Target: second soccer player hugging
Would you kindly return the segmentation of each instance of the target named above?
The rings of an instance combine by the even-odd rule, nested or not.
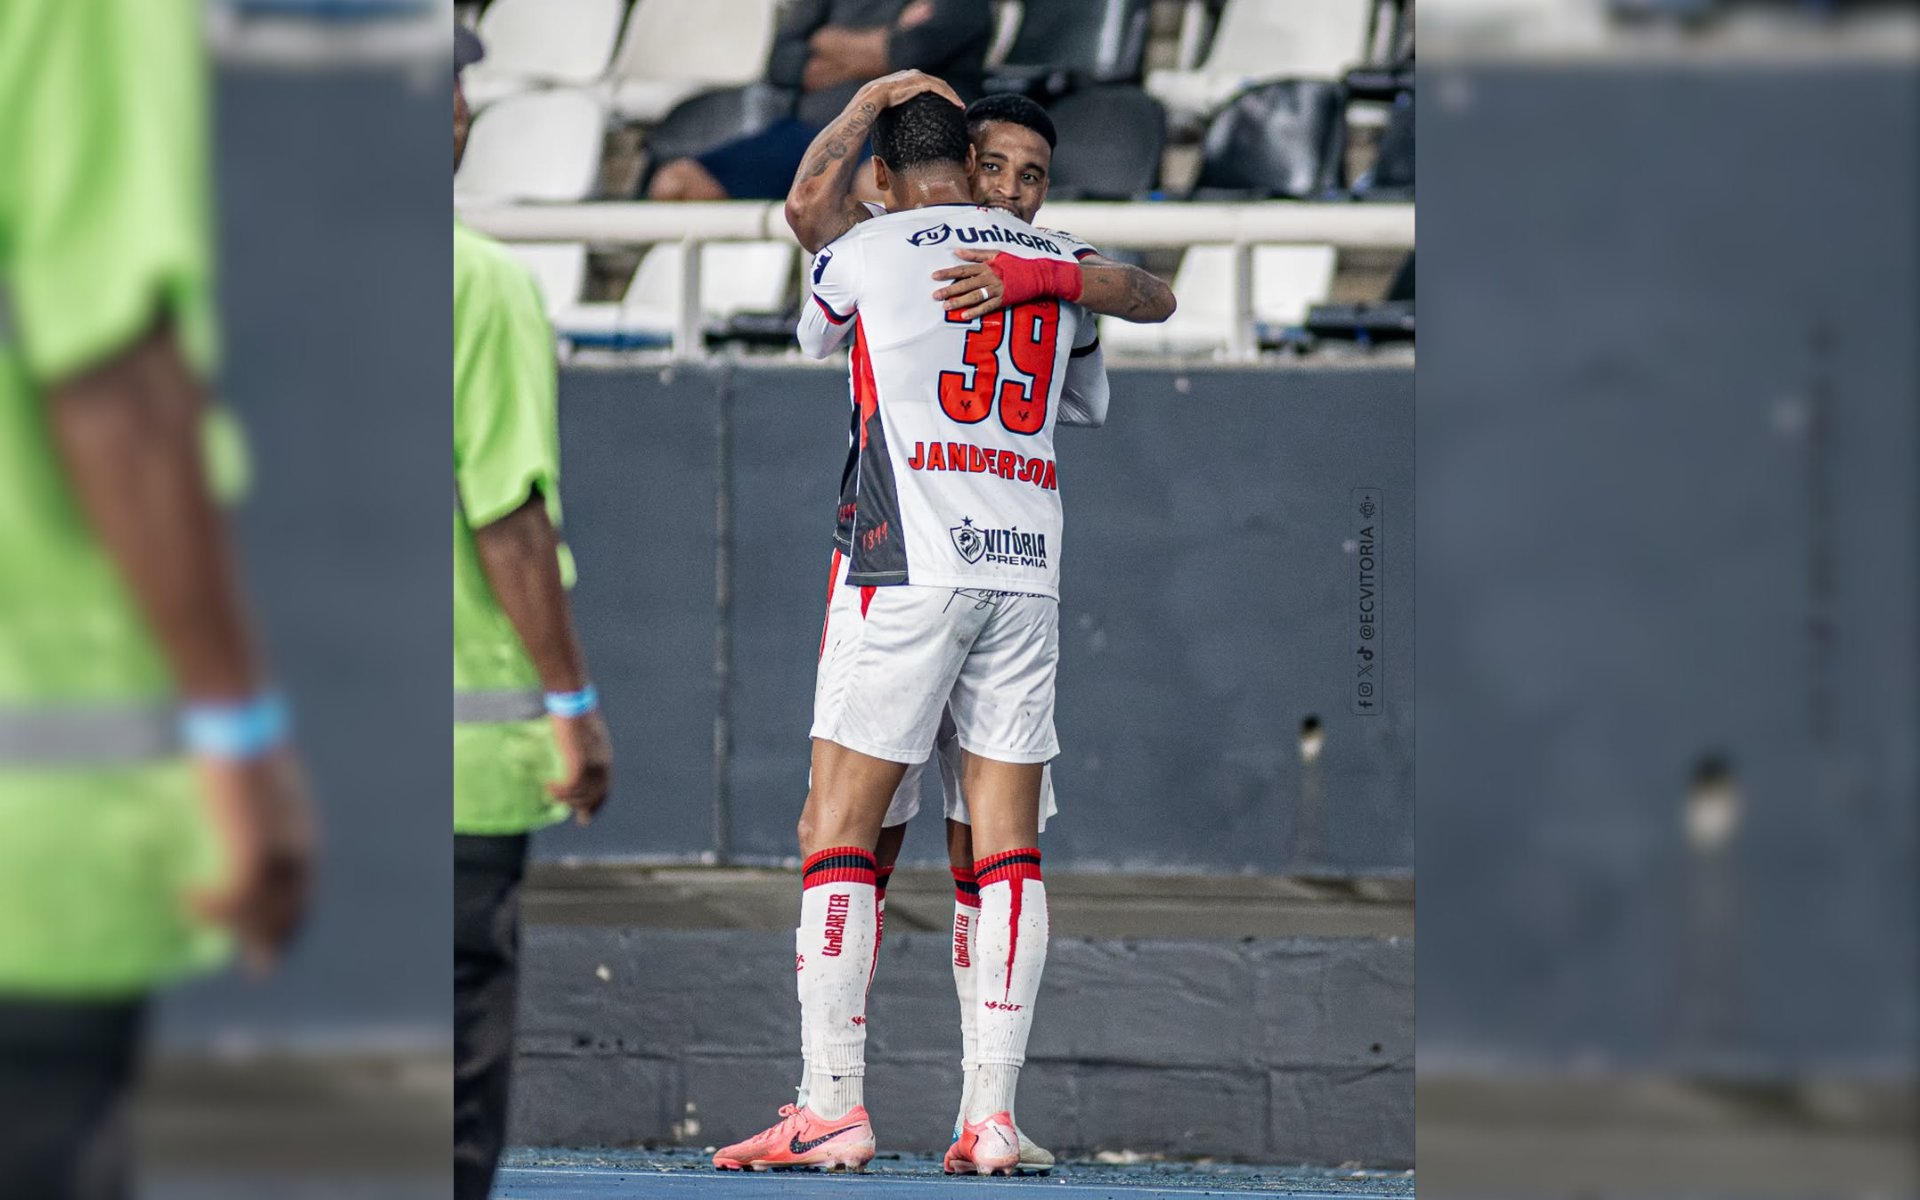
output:
[[[941,80],[909,70],[869,83],[813,142],[786,203],[789,223],[814,258],[798,338],[814,358],[849,347],[850,417],[816,680],[811,785],[798,828],[804,862],[796,957],[805,1074],[798,1097],[767,1130],[715,1153],[718,1168],[862,1168],[875,1154],[875,1131],[864,1101],[866,1003],[881,940],[886,884],[929,761],[939,763],[955,892],[952,965],[963,1035],[964,1090],[944,1166],[949,1173],[1001,1174],[1052,1167],[1053,1156],[1024,1137],[1014,1119],[1016,1086],[1033,1020],[1050,928],[1038,837],[1055,808],[1048,763],[1060,752],[1054,725],[1062,514],[1053,434],[1058,424],[1101,425],[1109,391],[1092,312],[1157,322],[1173,312],[1173,295],[1150,273],[1104,260],[1076,237],[1029,224],[1043,200],[1056,133],[1042,108],[1019,96],[989,96],[967,109]],[[878,206],[850,199],[861,143],[871,134]]]

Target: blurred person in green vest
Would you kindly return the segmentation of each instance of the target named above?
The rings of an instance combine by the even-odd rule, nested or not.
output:
[[[572,815],[585,825],[608,797],[611,775],[610,739],[572,623],[567,590],[573,580],[572,560],[559,536],[557,372],[554,341],[538,285],[504,247],[454,222],[454,705],[456,1197],[482,1200],[489,1192],[504,1137],[518,986],[519,892],[531,832]],[[478,37],[462,27],[456,30],[454,168],[464,154],[469,115],[457,72],[483,55]]]
[[[0,1194],[46,1200],[124,1196],[129,1188],[127,1100],[139,1064],[148,999],[164,985],[221,964],[235,945],[262,969],[284,949],[303,918],[311,866],[312,826],[283,702],[272,688],[253,632],[215,479],[236,474],[237,440],[222,439],[204,388],[214,361],[205,67],[198,0],[5,0],[0,5]]]

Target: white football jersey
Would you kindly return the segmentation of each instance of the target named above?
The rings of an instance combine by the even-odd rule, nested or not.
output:
[[[1079,247],[1036,230],[1008,213],[969,204],[950,204],[891,213],[861,223],[816,255],[811,272],[813,292],[798,330],[803,349],[819,358],[850,338],[855,437],[853,493],[847,583],[869,586],[899,584],[993,588],[1058,597],[1062,510],[1053,434],[1063,400],[1104,415],[1108,395],[1092,319],[1079,305],[1040,299],[969,322],[953,320],[934,294],[933,271],[959,263],[952,250],[971,247],[1070,261]]]
[[[859,414],[857,403],[852,406],[848,444],[836,505],[833,544],[849,557],[852,549],[852,528],[856,511],[859,438]],[[1104,423],[1106,412],[1104,406],[1097,412],[1087,407],[1072,388],[1063,393],[1057,426],[1098,427]],[[1069,232],[1035,226],[1036,232],[1058,243],[1080,261],[1098,253],[1097,249]],[[870,202],[862,202],[868,218],[885,215],[884,206]],[[1074,360],[1075,369],[1094,365],[1085,362],[1085,348],[1077,348],[1083,352]],[[1106,399],[1104,391],[1099,398]]]

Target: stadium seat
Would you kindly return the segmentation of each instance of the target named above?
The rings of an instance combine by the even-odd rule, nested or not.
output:
[[[1172,285],[1180,303],[1172,318],[1161,324],[1135,324],[1103,317],[1099,336],[1111,354],[1136,356],[1212,354],[1224,350],[1230,342],[1233,318],[1232,275],[1232,246],[1202,245],[1187,249]],[[1323,301],[1330,291],[1336,264],[1336,249],[1330,245],[1259,245],[1253,249],[1253,312],[1257,325],[1282,327],[1300,324],[1313,304]]]
[[[1300,328],[1274,337],[1272,343],[1306,351],[1323,342],[1352,342],[1362,346],[1416,341],[1416,324],[1414,306],[1411,302],[1380,302],[1333,305],[1315,305],[1309,311]],[[1263,334],[1263,345],[1268,343]]]
[[[1021,11],[1019,0],[1003,0],[994,6],[994,34],[985,59],[985,64],[989,70],[1000,67],[1005,61],[1017,33]]]
[[[1397,269],[1383,298],[1389,302],[1401,301],[1411,302],[1415,300],[1416,282],[1415,252],[1410,249]]]
[[[496,200],[578,201],[592,195],[597,186],[607,115],[599,98],[578,88],[523,93],[498,102],[475,115],[463,164],[455,177],[455,190],[463,199]]]
[[[624,16],[625,0],[494,0],[482,16],[477,29],[487,47],[487,57],[464,73],[462,81],[469,103],[476,111],[502,98],[545,85],[591,85],[604,73]]]
[[[678,316],[683,248],[679,243],[659,243],[650,248],[640,262],[622,298],[619,302],[577,305],[556,318],[556,333],[577,346],[648,347],[670,344]],[[711,325],[739,313],[775,313],[787,307],[798,248],[788,241],[744,243],[709,243],[702,248],[700,285],[703,317]]]
[[[750,84],[763,76],[775,31],[778,0],[637,0],[607,76],[608,100],[619,117],[650,123],[659,120],[688,97],[708,89]]]
[[[531,271],[542,293],[549,318],[555,318],[579,302],[586,274],[587,252],[584,243],[508,243],[507,250]]]
[[[1336,80],[1365,59],[1371,0],[1227,0],[1205,61],[1193,69],[1154,70],[1147,75],[1146,89],[1165,104],[1175,125],[1183,128],[1195,126],[1231,97],[1259,81],[1283,78]]]
[[[1055,94],[1090,83],[1136,82],[1140,79],[1151,5],[1149,0],[1025,0],[1016,34],[1004,60],[988,81],[987,90]]]
[[[725,141],[756,132],[792,110],[792,93],[764,83],[698,93],[674,106],[666,117],[647,131],[645,143],[649,165],[636,193],[644,196],[653,170],[666,161],[699,153]]]
[[[1393,103],[1399,94],[1415,87],[1416,72],[1414,58],[1410,57],[1385,65],[1373,65],[1358,67],[1347,73],[1343,79],[1350,99]]]
[[[1362,199],[1388,201],[1408,201],[1414,198],[1415,172],[1415,110],[1414,95],[1410,90],[1397,97],[1381,139],[1375,162],[1354,186],[1355,195]]]
[[[1048,110],[1060,138],[1052,166],[1049,196],[1055,199],[1132,199],[1151,191],[1157,182],[1165,140],[1165,114],[1160,104],[1136,86],[1111,85],[1078,90],[1055,102]]]
[[[1308,80],[1287,80],[1258,85],[1234,99],[1210,124],[1204,137],[1202,164],[1191,199],[1235,199],[1258,198],[1317,199],[1340,184],[1344,130],[1345,92],[1339,83]]]

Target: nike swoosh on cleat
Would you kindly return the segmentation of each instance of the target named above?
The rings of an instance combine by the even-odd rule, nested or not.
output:
[[[858,1125],[850,1125],[833,1131],[816,1139],[803,1142],[796,1135],[790,1140],[789,1149],[793,1154],[803,1154],[821,1145],[842,1133],[858,1128]]]

